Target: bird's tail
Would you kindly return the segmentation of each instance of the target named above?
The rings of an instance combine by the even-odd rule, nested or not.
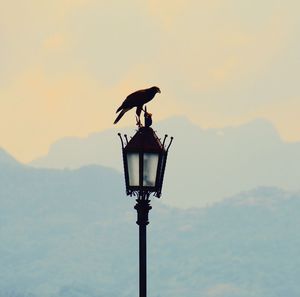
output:
[[[119,114],[115,120],[114,123],[115,124],[118,122],[129,109],[123,109]]]

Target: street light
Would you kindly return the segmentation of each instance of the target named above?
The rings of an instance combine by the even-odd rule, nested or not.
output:
[[[118,134],[121,140],[126,190],[127,196],[136,196],[136,204],[134,208],[137,210],[137,223],[139,226],[139,284],[140,282],[139,293],[139,297],[146,297],[147,290],[146,275],[146,226],[149,224],[148,217],[149,210],[153,207],[150,206],[150,195],[153,194],[156,198],[161,198],[161,193],[168,152],[170,146],[173,140],[173,136],[166,146],[167,134],[164,138],[162,143],[154,131],[151,127],[152,122],[150,114],[145,113],[145,127],[140,127],[133,137],[128,141],[127,135],[122,136]]]

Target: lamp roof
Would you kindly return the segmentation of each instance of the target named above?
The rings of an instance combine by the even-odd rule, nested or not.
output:
[[[163,145],[152,128],[148,127],[140,127],[138,131],[136,133],[130,140],[124,149],[128,151],[141,152],[156,152],[158,153],[165,150]]]

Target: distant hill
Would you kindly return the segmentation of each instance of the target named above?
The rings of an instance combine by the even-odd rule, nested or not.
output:
[[[164,188],[164,194],[171,198],[165,201],[170,205],[183,208],[204,206],[221,200],[228,196],[260,186],[274,186],[294,191],[299,190],[300,170],[300,142],[288,143],[281,140],[276,130],[271,123],[263,119],[257,119],[243,125],[221,129],[202,129],[181,117],[177,117],[155,124],[154,128],[161,138],[166,133],[175,137],[173,146],[170,151],[166,172],[166,180]],[[67,138],[60,140],[51,147],[48,155],[33,161],[31,165],[37,167],[60,168],[77,168],[89,164],[99,164],[122,171],[122,164],[120,144],[117,135],[118,129],[91,134],[86,138]],[[120,131],[132,136],[135,129]]]
[[[113,170],[98,166],[89,166],[74,170],[37,169],[26,166],[16,166],[9,164],[1,164],[0,172],[0,296],[11,297],[130,297],[138,295],[138,230],[133,198],[125,198],[122,176]],[[300,272],[299,228],[300,224],[300,196],[276,188],[262,187],[229,198],[208,208],[178,209],[163,205],[160,199],[153,200],[148,231],[148,264],[149,296],[180,297],[184,296],[197,297],[240,297],[283,296],[296,297],[300,296],[299,276]]]
[[[0,166],[5,165],[18,166],[22,166],[17,160],[2,148],[0,146]]]

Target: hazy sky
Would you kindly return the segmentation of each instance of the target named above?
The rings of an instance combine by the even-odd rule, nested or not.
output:
[[[151,1],[129,0],[108,1],[94,0],[2,0],[0,6],[0,144],[20,160],[26,162],[47,152],[49,145],[63,136],[85,136],[90,133],[112,127],[116,109],[127,95],[134,90],[155,85],[163,90],[147,108],[154,114],[154,121],[182,113],[202,127],[218,127],[242,123],[257,117],[263,117],[272,121],[284,139],[291,141],[300,140],[300,93],[298,80],[300,76],[300,2],[296,0],[212,0],[208,1],[194,0]],[[134,112],[124,117],[119,125],[134,125]]]

